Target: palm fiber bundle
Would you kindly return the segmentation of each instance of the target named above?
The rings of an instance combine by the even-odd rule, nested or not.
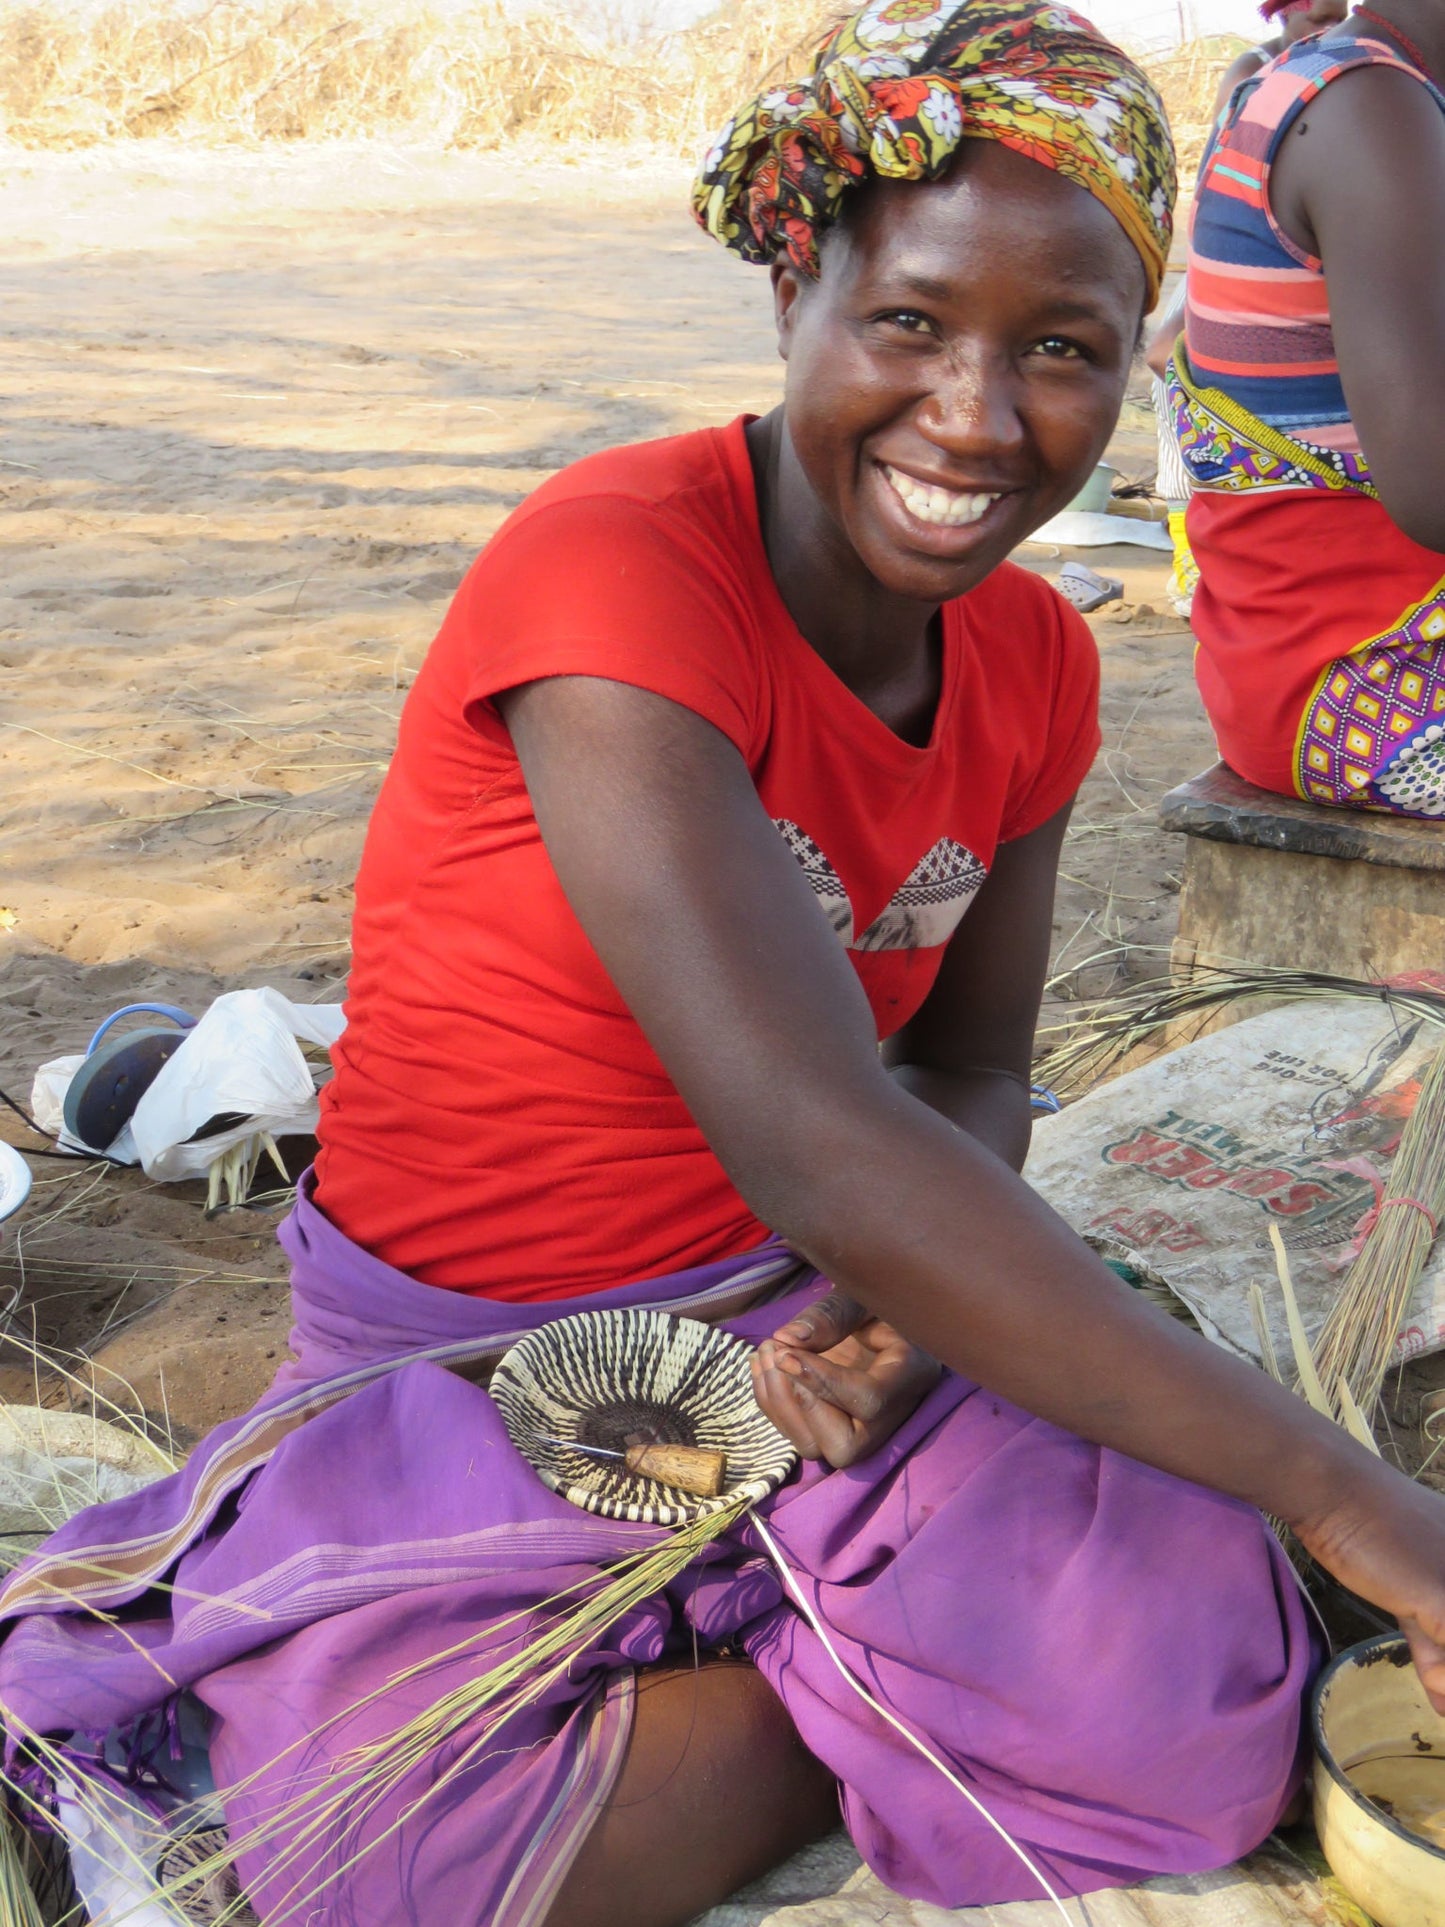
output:
[[[1041,1038],[1051,1040],[1034,1065],[1033,1078],[1065,1097],[1079,1096],[1112,1072],[1135,1047],[1158,1041],[1164,1032],[1185,1027],[1192,1018],[1202,1025],[1211,1016],[1236,1002],[1324,1000],[1346,997],[1378,1001],[1401,1018],[1424,1019],[1445,1026],[1445,993],[1417,984],[1371,982],[1310,971],[1242,965],[1238,968],[1196,969],[1188,981],[1158,978],[1097,1002],[1077,1005],[1065,1020],[1040,1032]]]
[[[1396,1341],[1430,1253],[1445,1204],[1445,1051],[1439,1051],[1425,1074],[1414,1110],[1406,1122],[1383,1195],[1365,1220],[1365,1239],[1313,1349],[1315,1368],[1334,1415],[1343,1421],[1349,1405],[1338,1389],[1343,1383],[1357,1408],[1368,1415],[1377,1401],[1386,1372],[1396,1360]]]

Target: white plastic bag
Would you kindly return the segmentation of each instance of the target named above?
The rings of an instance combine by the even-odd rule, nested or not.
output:
[[[54,1138],[62,1149],[78,1152],[84,1149],[65,1127],[63,1107],[65,1095],[73,1076],[85,1060],[84,1052],[60,1056],[41,1065],[33,1080],[30,1104],[31,1115],[42,1132]]]
[[[99,1774],[87,1775],[83,1790],[57,1774],[56,1790],[59,1822],[68,1846],[75,1883],[90,1921],[125,1921],[129,1927],[184,1927],[184,1915],[159,1893],[154,1869],[166,1842],[164,1824],[137,1793]]]
[[[216,999],[180,1043],[141,1098],[133,1116],[107,1150],[118,1161],[141,1164],[150,1178],[170,1182],[203,1176],[231,1148],[259,1136],[305,1135],[314,1131],[319,1116],[315,1080],[297,1039],[330,1049],[346,1024],[341,1005],[295,1005],[271,987],[226,993]],[[33,1115],[45,1128],[60,1132],[65,1091],[83,1057],[53,1059],[38,1070],[32,1093]],[[216,1116],[234,1113],[243,1121],[194,1143],[189,1141]]]
[[[253,1135],[307,1134],[316,1128],[318,1109],[315,1081],[296,1039],[330,1047],[340,1036],[345,1021],[340,1005],[296,1005],[268,987],[224,994],[211,1005],[163,1067],[138,1104],[129,1128],[135,1152],[147,1175],[162,1182],[202,1176],[220,1155]],[[245,1121],[197,1143],[186,1142],[215,1115],[239,1113]]]

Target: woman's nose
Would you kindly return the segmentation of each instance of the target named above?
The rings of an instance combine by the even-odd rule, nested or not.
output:
[[[941,452],[955,458],[997,456],[1015,450],[1022,442],[1026,431],[1018,409],[1015,385],[1007,369],[973,360],[948,370],[921,401],[915,416],[921,433]]]

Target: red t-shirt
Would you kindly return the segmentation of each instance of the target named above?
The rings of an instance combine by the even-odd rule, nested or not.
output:
[[[930,745],[905,744],[851,693],[800,635],[774,586],[762,542],[742,419],[727,427],[595,455],[556,475],[509,518],[464,581],[403,710],[396,754],[376,805],[358,878],[348,1022],[322,1109],[317,1201],[352,1240],[422,1281],[497,1298],[532,1301],[573,1296],[746,1251],[767,1234],[728,1179],[565,901],[537,829],[515,752],[491,698],[537,677],[587,673],[647,688],[702,715],[732,740],[851,958],[885,1037],[915,1013],[998,844],[1036,829],[1074,794],[1097,749],[1097,657],[1087,625],[1041,580],[1007,564],[943,612],[943,686]]]

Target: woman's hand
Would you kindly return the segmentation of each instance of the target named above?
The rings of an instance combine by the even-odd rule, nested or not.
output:
[[[751,1361],[755,1394],[762,1410],[806,1458],[821,1458],[837,1469],[867,1457],[893,1435],[937,1382],[941,1369],[938,1363],[843,1293],[833,1292],[801,1313],[761,1345]]]
[[[1310,1554],[1348,1589],[1395,1617],[1409,1642],[1413,1660],[1434,1708],[1445,1715],[1445,1503],[1438,1494],[1406,1479],[1385,1465],[1368,1471],[1319,1521],[1295,1524],[1295,1533]]]

